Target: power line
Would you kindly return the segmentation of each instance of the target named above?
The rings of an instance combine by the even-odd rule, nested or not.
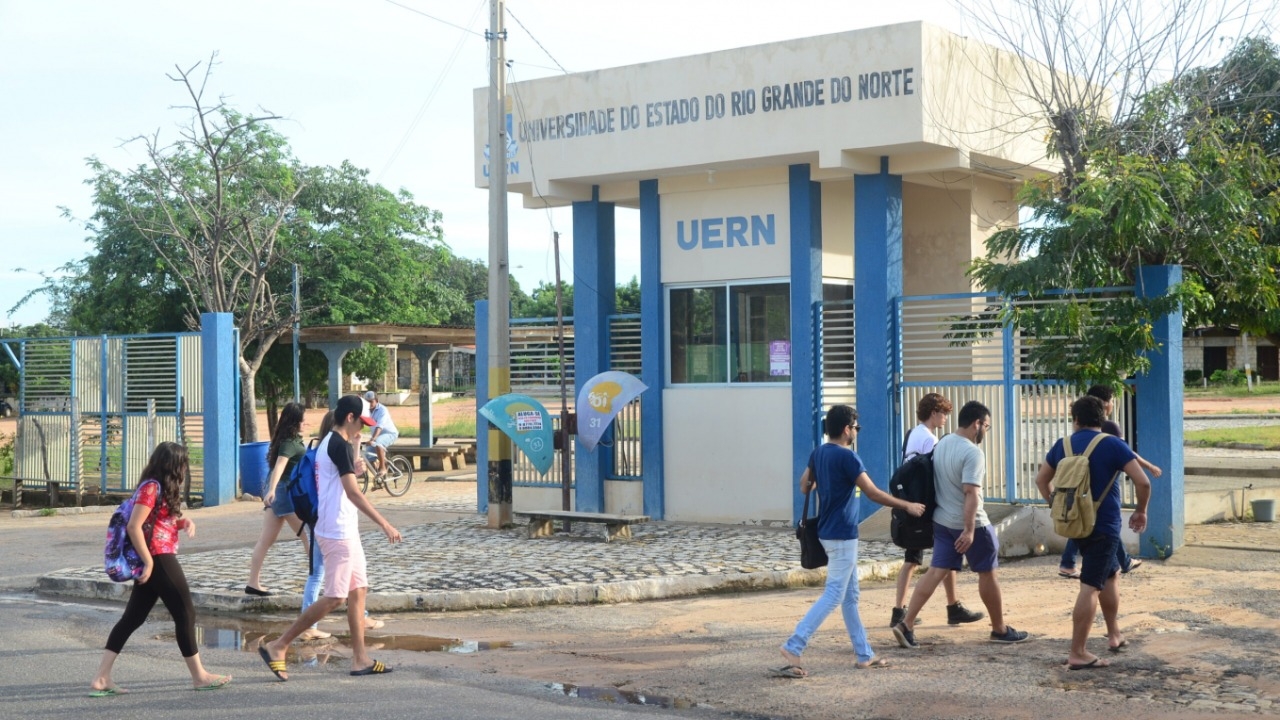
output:
[[[469,33],[483,38],[484,34],[442,19],[434,16],[412,7],[392,0],[384,0],[389,3],[423,16],[454,28],[462,30]]]
[[[569,74],[569,72],[555,59],[529,30],[523,24],[515,15],[507,5],[506,12],[517,24],[521,29],[525,31],[534,42],[559,69],[562,73]]]

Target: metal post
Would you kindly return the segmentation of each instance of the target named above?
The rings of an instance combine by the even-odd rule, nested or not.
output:
[[[299,349],[300,313],[299,266],[295,263],[293,267],[293,312],[294,318],[292,334],[293,397],[294,402],[301,402],[300,393],[300,366]]]
[[[560,370],[560,387],[561,403],[560,426],[558,432],[560,436],[562,503],[562,510],[571,511],[571,459],[569,423],[566,382],[567,378],[567,370],[564,340],[564,321],[562,287],[560,271],[559,234],[556,230],[553,234],[553,250],[555,257],[555,283],[556,323]]]
[[[156,404],[155,398],[147,398],[146,421],[147,445],[146,451],[148,456],[154,452],[157,445],[157,427]]]
[[[491,0],[491,23],[486,38],[490,44],[490,87],[488,107],[489,139],[489,272],[488,293],[490,301],[488,333],[489,395],[494,398],[510,393],[509,341],[510,303],[506,182],[507,168],[505,122],[505,36],[504,23],[505,3],[501,0]],[[511,523],[512,483],[512,462],[513,452],[510,440],[494,426],[490,425],[489,434],[488,483],[489,487],[488,528],[501,528]]]

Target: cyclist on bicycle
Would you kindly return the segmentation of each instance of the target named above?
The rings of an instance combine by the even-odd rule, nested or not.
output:
[[[374,468],[376,474],[384,474],[387,468],[386,454],[388,448],[398,437],[398,429],[392,419],[389,411],[384,404],[378,401],[376,392],[369,390],[364,396],[371,408],[370,415],[376,424],[373,428],[370,440],[371,449],[376,450],[376,461]]]

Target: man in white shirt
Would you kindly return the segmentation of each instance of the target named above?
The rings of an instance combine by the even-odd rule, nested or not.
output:
[[[951,401],[937,393],[926,393],[917,404],[916,413],[919,423],[909,434],[904,444],[903,460],[933,451],[937,441],[935,433],[944,425],[953,408]],[[891,613],[890,628],[902,621],[906,612],[905,604],[912,577],[917,567],[923,563],[923,550],[907,548],[898,576],[895,603]],[[974,622],[986,616],[982,613],[968,610],[957,598],[957,573],[951,572],[944,578],[943,583],[947,599],[947,620],[950,625]]]
[[[370,443],[375,448],[377,455],[377,462],[374,470],[379,473],[385,472],[387,450],[398,437],[398,430],[387,407],[379,402],[376,392],[371,390],[365,393],[364,398],[368,403],[370,410],[369,416],[374,422]]]
[[[381,516],[356,484],[357,464],[355,449],[363,428],[374,424],[367,402],[355,395],[346,395],[340,399],[334,411],[334,430],[322,440],[316,452],[318,519],[315,530],[316,541],[324,557],[324,589],[321,597],[304,611],[281,637],[260,646],[259,653],[270,669],[282,682],[288,680],[285,664],[286,649],[296,637],[346,601],[352,653],[352,675],[359,676],[389,673],[392,669],[369,657],[364,641],[364,605],[368,585],[365,556],[359,535],[358,516],[361,512],[381,528],[392,544],[402,540],[400,532]]]
[[[939,441],[934,450],[934,472],[937,507],[933,513],[934,543],[930,567],[915,589],[904,619],[892,627],[893,632],[902,648],[919,648],[914,636],[915,618],[946,575],[960,568],[964,559],[979,576],[979,594],[991,618],[992,628],[989,640],[996,643],[1019,643],[1029,638],[1026,632],[1016,630],[1004,622],[1001,590],[996,576],[999,542],[983,507],[983,482],[985,478],[985,457],[980,445],[990,427],[990,410],[979,402],[972,400],[963,406],[958,414],[956,431]]]

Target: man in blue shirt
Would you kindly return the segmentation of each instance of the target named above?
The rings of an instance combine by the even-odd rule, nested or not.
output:
[[[1120,568],[1116,555],[1122,528],[1120,482],[1110,482],[1121,471],[1128,475],[1135,485],[1137,505],[1129,520],[1130,529],[1138,533],[1144,532],[1147,524],[1146,512],[1151,490],[1150,482],[1135,453],[1119,438],[1107,434],[1089,455],[1090,486],[1097,508],[1095,526],[1090,536],[1076,540],[1082,555],[1080,587],[1072,615],[1072,640],[1067,665],[1073,670],[1106,667],[1110,662],[1089,653],[1086,643],[1100,603],[1106,624],[1109,651],[1119,653],[1127,644],[1119,630],[1118,619],[1119,596],[1117,582]],[[1104,403],[1096,397],[1084,396],[1072,404],[1073,435],[1069,436],[1073,454],[1083,454],[1094,438],[1101,434],[1105,413]],[[1036,483],[1041,496],[1051,503],[1052,495],[1051,484],[1059,463],[1066,456],[1061,438],[1050,450],[1037,475]]]
[[[850,406],[836,405],[830,408],[824,422],[828,442],[813,451],[800,481],[802,493],[807,494],[816,487],[819,503],[818,536],[829,558],[824,592],[801,621],[780,651],[788,664],[771,670],[777,676],[802,679],[808,674],[800,665],[800,657],[812,636],[831,612],[839,605],[857,658],[857,668],[887,667],[888,662],[876,656],[869,644],[858,610],[859,585],[856,571],[859,501],[855,488],[861,489],[867,498],[882,505],[901,508],[917,518],[924,513],[924,505],[897,499],[876,487],[868,476],[860,459],[851,449],[854,434],[860,429],[855,411]]]

